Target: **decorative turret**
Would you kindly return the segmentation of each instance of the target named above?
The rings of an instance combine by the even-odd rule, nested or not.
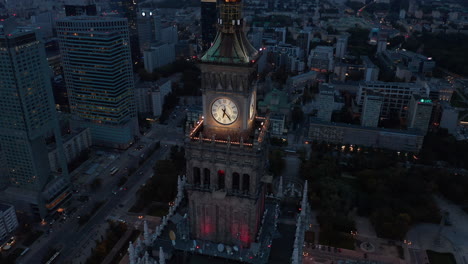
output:
[[[257,60],[258,52],[250,43],[246,37],[243,29],[244,25],[244,21],[242,17],[242,0],[220,0],[219,7],[220,12],[218,20],[218,31],[213,45],[201,58],[202,62],[234,64],[246,64],[253,63]]]
[[[305,215],[308,203],[308,182],[306,179],[304,186],[303,195],[301,205],[302,210],[301,211],[301,215]]]
[[[150,232],[149,231],[148,225],[146,219],[144,222],[144,243],[146,247],[147,245],[147,247],[151,246]]]
[[[128,250],[129,260],[129,264],[135,264],[135,259],[136,259],[134,246],[133,245],[131,241],[130,241]]]
[[[283,180],[282,176],[280,176],[279,185],[278,183],[278,188],[276,196],[278,199],[282,199],[283,197]]]
[[[159,250],[159,264],[165,264],[165,259],[164,252],[162,247],[160,247]]]

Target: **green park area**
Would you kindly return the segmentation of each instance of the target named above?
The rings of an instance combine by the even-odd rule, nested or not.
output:
[[[185,150],[176,146],[171,148],[170,157],[168,160],[158,160],[153,168],[155,177],[150,178],[137,192],[137,200],[129,212],[140,213],[149,213],[150,215],[159,216],[165,212],[167,212],[167,208],[163,206],[153,204],[154,200],[166,204],[174,199],[177,193],[177,180],[179,175],[185,175]]]
[[[441,218],[440,212],[433,198],[436,195],[440,195],[461,206],[468,204],[468,195],[465,191],[468,187],[468,177],[453,172],[447,168],[434,166],[442,161],[450,167],[466,168],[468,153],[468,144],[456,142],[452,137],[440,132],[440,134],[431,134],[426,137],[425,147],[417,154],[375,149],[356,146],[327,144],[315,142],[311,144],[312,154],[310,160],[303,160],[300,172],[309,183],[309,196],[311,207],[318,212],[317,218],[321,228],[319,239],[322,244],[339,247],[348,248],[353,244],[353,240],[349,233],[356,230],[353,218],[357,215],[369,218],[378,236],[386,239],[402,240],[411,226],[417,223],[439,223]]]
[[[404,44],[402,47],[412,51],[422,50],[422,54],[433,58],[437,63],[437,65],[450,71],[462,75],[468,75],[468,66],[466,62],[468,59],[468,36],[463,34],[450,34],[440,33],[436,34],[428,33],[423,33],[423,34],[411,36]]]
[[[429,250],[426,251],[430,264],[456,264],[455,258],[454,258],[453,254],[449,253],[441,253]]]
[[[102,262],[106,257],[115,245],[120,240],[121,236],[125,233],[127,229],[126,225],[122,223],[114,222],[110,221],[109,226],[104,237],[102,237],[93,250],[91,256],[87,259],[86,264],[102,263]]]

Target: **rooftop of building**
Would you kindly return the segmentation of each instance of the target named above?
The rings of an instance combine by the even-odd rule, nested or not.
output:
[[[8,204],[2,203],[0,203],[0,212],[4,212],[12,207],[14,206]]]
[[[10,19],[1,20],[0,23],[0,38],[15,38],[22,35],[29,33],[34,32],[37,28],[30,26],[19,26],[14,18],[8,18]]]
[[[79,128],[68,134],[62,134],[62,140],[63,144],[67,143],[69,140],[82,133],[86,131],[87,130],[91,130],[88,128]],[[56,144],[54,141],[53,143],[47,144],[47,147],[49,152],[55,150],[56,148]]]
[[[361,84],[359,85],[364,86],[385,87],[414,87],[421,86],[422,88],[422,85],[417,83],[411,82],[393,82],[375,81],[364,81],[359,83]]]
[[[151,81],[141,82],[135,87],[138,89],[149,89],[158,90],[160,87],[169,83],[172,82],[172,79],[168,77],[166,78],[161,78],[155,81]]]
[[[242,16],[242,0],[219,1],[219,16],[217,25],[218,31],[212,46],[208,50],[201,58],[201,62],[206,63],[237,64],[243,65],[248,64],[255,63],[259,56],[259,52],[253,47],[246,37],[243,26],[244,26],[244,20]]]
[[[319,88],[319,92],[321,93],[325,92],[329,93],[331,93],[329,92],[334,93],[335,89],[334,86],[328,83],[324,83],[320,84]]]
[[[368,56],[361,56],[362,61],[365,66],[370,67],[377,67]]]
[[[277,112],[281,109],[288,108],[290,107],[290,103],[288,101],[288,95],[285,91],[279,90],[275,88],[271,91],[265,95],[264,100],[258,102],[258,106],[261,107],[266,107],[272,112]]]
[[[301,80],[315,78],[318,74],[318,73],[314,71],[310,71],[308,72],[294,76],[291,77],[287,80],[295,81],[299,81]]]
[[[269,123],[269,117],[261,117],[257,116],[254,120],[254,124],[251,130],[247,133],[237,135],[233,134],[229,135],[208,135],[204,134],[204,120],[202,119],[197,122],[196,126],[191,129],[188,134],[188,139],[193,142],[207,143],[211,143],[217,145],[224,145],[235,146],[251,148],[254,146],[264,143],[266,138],[266,134],[268,129]]]
[[[367,92],[366,93],[366,98],[376,100],[382,100],[382,94],[376,91],[369,91]]]
[[[62,22],[77,21],[96,22],[96,21],[100,22],[105,21],[127,21],[127,19],[125,18],[114,16],[106,16],[108,15],[102,16],[88,16],[85,15],[81,16],[70,16],[59,19],[58,21]]]
[[[313,50],[313,51],[318,52],[332,52],[333,54],[334,47],[330,46],[318,46],[314,49]]]
[[[420,95],[416,94],[413,94],[412,97],[414,100],[418,102],[418,104],[424,104],[432,106],[433,105],[432,100],[428,97],[424,97]]]
[[[249,42],[246,37],[243,31],[238,31],[230,34],[218,32],[213,45],[209,48],[207,52],[202,56],[201,61],[207,63],[215,63],[238,64],[249,64],[254,62],[257,60],[259,53]]]
[[[314,124],[326,126],[332,126],[346,128],[365,130],[374,131],[384,132],[388,133],[401,134],[415,136],[424,136],[424,134],[418,130],[414,129],[401,130],[397,129],[390,129],[378,127],[365,127],[360,125],[343,123],[335,123],[322,121],[316,118],[311,118],[310,121],[311,124]]]

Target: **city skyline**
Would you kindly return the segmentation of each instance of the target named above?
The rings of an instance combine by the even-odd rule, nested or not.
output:
[[[468,3],[460,0],[265,0],[147,0],[21,0],[0,2],[0,263],[120,263],[124,264],[227,263],[286,263],[463,264],[468,257],[468,192],[468,67]]]

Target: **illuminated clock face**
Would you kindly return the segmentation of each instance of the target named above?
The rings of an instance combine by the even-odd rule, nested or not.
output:
[[[250,102],[250,119],[252,119],[254,115],[255,109],[255,99],[253,94],[252,94]]]
[[[214,101],[211,108],[211,112],[214,119],[221,124],[226,125],[227,125],[231,124],[237,120],[239,113],[238,109],[234,102],[229,99],[225,98],[221,98]]]

